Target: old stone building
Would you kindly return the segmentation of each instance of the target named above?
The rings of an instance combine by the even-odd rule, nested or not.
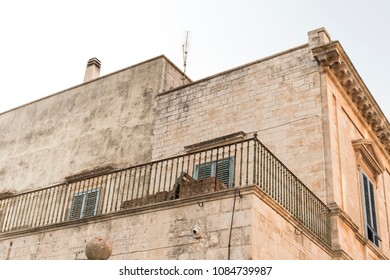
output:
[[[112,246],[111,259],[388,259],[390,255],[389,186],[390,125],[339,42],[332,40],[324,28],[308,32],[308,43],[197,81],[192,81],[163,55],[99,78],[100,60],[92,59],[88,62],[84,83],[34,102],[0,114],[0,259],[86,259],[85,246],[93,237],[105,237]]]

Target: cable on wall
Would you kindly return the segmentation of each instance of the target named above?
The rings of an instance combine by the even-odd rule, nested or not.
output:
[[[233,222],[235,210],[235,207],[237,195],[237,192],[241,199],[242,197],[242,196],[239,189],[237,187],[235,190],[233,204],[231,220],[230,228],[229,233],[228,253],[228,255],[227,259],[230,260],[231,244],[231,240],[232,232]]]

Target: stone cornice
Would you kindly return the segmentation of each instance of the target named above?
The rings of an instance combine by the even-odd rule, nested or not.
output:
[[[347,55],[341,45],[337,40],[328,44],[313,48],[312,51],[314,58],[316,59],[320,66],[328,67],[337,79],[347,94],[367,123],[371,128],[386,151],[389,157],[390,155],[390,124],[361,78]]]

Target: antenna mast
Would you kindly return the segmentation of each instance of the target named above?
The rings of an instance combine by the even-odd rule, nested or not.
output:
[[[185,31],[185,33],[184,40],[182,45],[183,57],[183,75],[182,79],[184,83],[185,79],[185,76],[187,64],[187,57],[189,49],[189,37],[190,33],[189,31]]]

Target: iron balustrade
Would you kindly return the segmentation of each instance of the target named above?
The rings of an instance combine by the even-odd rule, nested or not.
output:
[[[224,189],[252,185],[256,185],[264,192],[290,213],[309,230],[323,241],[330,245],[330,233],[329,208],[318,198],[280,161],[255,137],[254,138],[190,153],[123,169],[112,171],[86,178],[12,196],[0,200],[0,233],[17,230],[33,228],[115,212],[123,209],[188,197],[200,193],[220,191]]]

